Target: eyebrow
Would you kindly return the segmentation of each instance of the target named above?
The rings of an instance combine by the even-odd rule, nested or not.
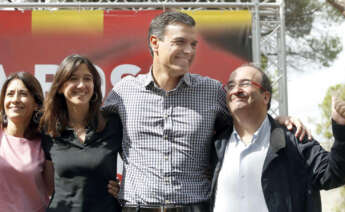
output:
[[[8,89],[7,88],[6,93],[15,91],[16,90],[18,89]],[[26,92],[30,90],[26,89],[20,89],[17,91],[26,91]]]
[[[173,38],[172,41],[185,40],[183,41],[188,40],[186,38],[182,37],[175,37],[177,38]],[[198,40],[193,40],[192,43],[198,43]]]
[[[93,77],[94,76],[90,73],[85,73],[87,74],[80,75],[84,77],[85,76],[89,76]],[[72,73],[71,76],[80,76],[74,73]]]
[[[253,80],[247,79],[242,79],[237,82],[251,81]],[[234,83],[235,81],[236,80],[232,80],[228,81],[228,83]]]

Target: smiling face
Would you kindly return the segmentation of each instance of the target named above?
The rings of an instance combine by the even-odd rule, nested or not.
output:
[[[29,123],[32,117],[33,111],[38,108],[33,96],[22,81],[22,80],[18,79],[14,79],[9,82],[5,94],[4,103],[3,101],[5,113],[9,122],[21,124],[25,124]]]
[[[65,82],[64,82],[62,86],[59,90],[59,93],[63,94],[65,98],[67,105],[72,106],[84,106],[89,107],[89,103],[92,97],[94,90],[94,81],[93,77],[86,64],[81,64],[72,74],[69,79]]]
[[[158,64],[160,68],[164,68],[164,69],[169,71],[169,75],[178,77],[182,76],[189,71],[191,65],[194,59],[197,44],[196,35],[197,37],[196,28],[180,23],[167,25],[165,28],[164,38],[160,40],[157,36],[152,35],[150,39],[151,43],[154,53],[154,63]]]
[[[239,111],[249,110],[266,113],[267,111],[267,106],[270,96],[269,92],[263,91],[259,88],[262,81],[262,77],[259,71],[252,67],[245,66],[237,69],[230,75],[228,83],[233,84],[232,89],[227,92],[227,103],[231,113],[235,113]],[[238,86],[242,84],[244,86]]]

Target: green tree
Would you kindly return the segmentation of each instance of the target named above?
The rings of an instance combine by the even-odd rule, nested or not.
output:
[[[345,16],[345,0],[326,0],[326,2],[330,4],[330,5],[341,13]]]
[[[325,67],[330,66],[337,56],[342,50],[341,40],[333,31],[329,30],[331,26],[344,20],[344,18],[338,10],[337,10],[328,3],[324,1],[316,0],[286,0],[286,19],[287,53],[288,64],[292,64],[293,69],[299,69],[299,64],[294,61],[304,61],[304,64],[309,64],[311,61]]]
[[[326,138],[329,142],[330,146],[333,141],[333,138],[331,128],[331,112],[332,96],[336,96],[344,100],[345,100],[345,85],[343,84],[338,84],[334,86],[332,86],[328,89],[323,101],[319,106],[321,110],[321,122],[316,124],[317,129],[316,127],[317,134],[321,135]],[[345,212],[345,192],[345,188],[343,185],[340,190],[340,194],[342,198],[336,204],[335,212]]]

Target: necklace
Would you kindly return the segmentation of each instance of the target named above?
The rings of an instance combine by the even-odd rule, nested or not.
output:
[[[76,134],[79,135],[84,133],[85,132],[85,128],[73,128]]]

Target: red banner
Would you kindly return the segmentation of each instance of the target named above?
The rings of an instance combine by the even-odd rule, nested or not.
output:
[[[149,24],[153,17],[162,12],[158,10],[148,11],[80,11],[61,10],[59,11],[0,11],[0,86],[11,72],[24,71],[33,73],[41,82],[44,91],[48,91],[59,63],[68,55],[77,53],[89,57],[96,65],[103,80],[102,90],[105,95],[119,79],[125,75],[130,74],[146,73],[153,62],[148,50],[147,37]],[[225,82],[230,72],[237,66],[251,59],[251,43],[249,37],[251,26],[251,14],[247,11],[188,11],[196,20],[199,33],[199,42],[195,61],[192,67],[192,72],[218,79]]]

